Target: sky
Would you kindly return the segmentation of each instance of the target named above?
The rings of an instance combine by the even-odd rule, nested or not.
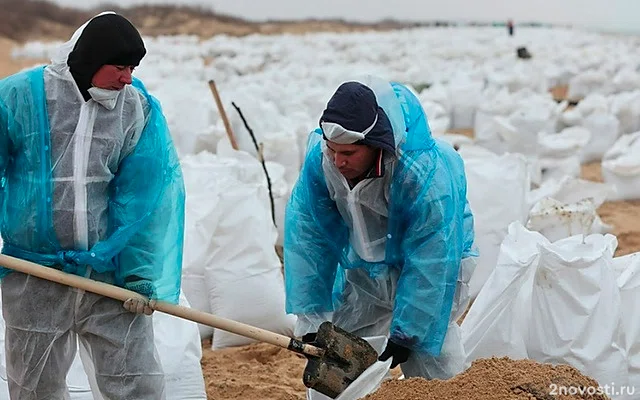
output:
[[[144,4],[176,4],[197,5],[214,9],[219,12],[243,17],[247,19],[259,21],[274,19],[339,18],[353,21],[370,22],[388,18],[417,22],[437,19],[491,21],[503,21],[511,17],[516,21],[531,21],[568,24],[612,31],[635,32],[640,33],[640,0],[444,0],[251,0],[111,0],[110,4],[118,4],[122,6]],[[62,5],[78,7],[92,7],[104,3],[104,0],[52,0]]]

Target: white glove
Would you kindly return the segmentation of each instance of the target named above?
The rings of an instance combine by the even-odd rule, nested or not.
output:
[[[123,307],[130,312],[140,314],[150,315],[154,312],[155,300],[148,301],[142,298],[130,298],[123,303]]]

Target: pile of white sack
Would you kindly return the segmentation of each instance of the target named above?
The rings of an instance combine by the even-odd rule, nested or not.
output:
[[[539,165],[533,164],[532,160],[519,153],[506,153],[498,155],[486,149],[456,137],[448,141],[457,146],[464,161],[468,184],[467,196],[474,216],[476,244],[479,250],[478,264],[470,282],[470,290],[472,298],[476,296],[495,267],[501,245],[507,234],[508,226],[513,222],[517,221],[533,230],[539,231],[552,240],[579,234],[602,233],[610,232],[612,228],[601,221],[596,211],[606,200],[612,198],[616,192],[614,185],[585,181],[566,174],[561,179],[549,178],[533,190],[532,176],[539,175]]]
[[[232,103],[241,109],[267,160],[284,166],[286,186],[293,186],[303,159],[307,133],[314,128],[332,92],[343,81],[365,73],[375,74],[416,87],[435,135],[440,135],[451,129],[475,129],[477,143],[498,154],[518,152],[530,158],[539,158],[545,174],[560,178],[566,173],[576,176],[576,156],[580,161],[599,160],[620,135],[640,131],[640,59],[633,37],[614,37],[570,29],[548,28],[521,28],[516,38],[505,37],[503,29],[460,27],[452,34],[450,29],[409,29],[391,32],[325,33],[236,37],[221,35],[205,40],[190,36],[144,38],[149,53],[135,73],[162,102],[172,132],[181,155],[185,156],[205,150],[215,154],[218,142],[227,135],[207,83],[211,79],[215,80],[240,148],[258,158],[253,142]],[[13,52],[15,57],[49,58],[58,43],[31,42]],[[556,104],[547,91],[556,85],[568,85],[571,99],[583,101],[574,111],[562,113],[566,104]],[[585,129],[540,143],[538,137],[561,134],[568,127],[581,127]],[[529,60],[518,60],[514,49],[525,45],[535,57]],[[538,154],[542,145],[545,154]]]
[[[219,316],[291,336],[296,321],[295,317],[284,312],[284,282],[282,266],[275,249],[278,233],[273,221],[265,176],[259,162],[246,153],[232,150],[226,142],[222,142],[217,155],[205,152],[183,158],[182,164],[187,194],[185,240],[183,268],[183,290],[194,308]],[[220,330],[205,326],[199,326],[202,339],[213,337],[212,344],[213,349],[249,344],[252,340]],[[272,173],[271,177],[276,201],[281,201],[289,196],[285,186],[281,184],[283,170],[280,165],[269,163],[268,168]],[[282,225],[282,216],[276,219]]]
[[[618,388],[619,393],[610,393],[614,400],[638,398],[629,395],[634,391],[623,389],[628,386],[640,394],[640,359],[637,349],[640,338],[635,308],[640,298],[640,253],[614,258],[617,242],[616,238],[609,234],[578,235],[552,241],[537,232],[530,231],[517,221],[509,226],[508,234],[502,244],[496,267],[474,302],[462,324],[463,338],[469,366],[474,359],[495,356],[506,356],[516,359],[529,358],[540,362],[571,365],[598,381],[600,385]]]

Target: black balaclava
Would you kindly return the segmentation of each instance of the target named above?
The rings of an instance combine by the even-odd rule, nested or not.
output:
[[[117,14],[106,14],[94,18],[86,26],[69,56],[67,62],[71,73],[83,97],[87,101],[91,98],[88,92],[93,76],[104,65],[137,66],[145,55],[146,51],[143,41],[139,32],[126,18]]]

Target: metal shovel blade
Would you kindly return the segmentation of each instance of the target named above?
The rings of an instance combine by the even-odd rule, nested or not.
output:
[[[377,361],[378,355],[376,351],[366,340],[341,329],[327,321],[320,325],[314,344],[319,347],[325,349],[324,355],[320,357],[310,357],[303,374],[303,381],[306,387],[311,388],[329,397],[334,398],[340,394],[368,368]]]

